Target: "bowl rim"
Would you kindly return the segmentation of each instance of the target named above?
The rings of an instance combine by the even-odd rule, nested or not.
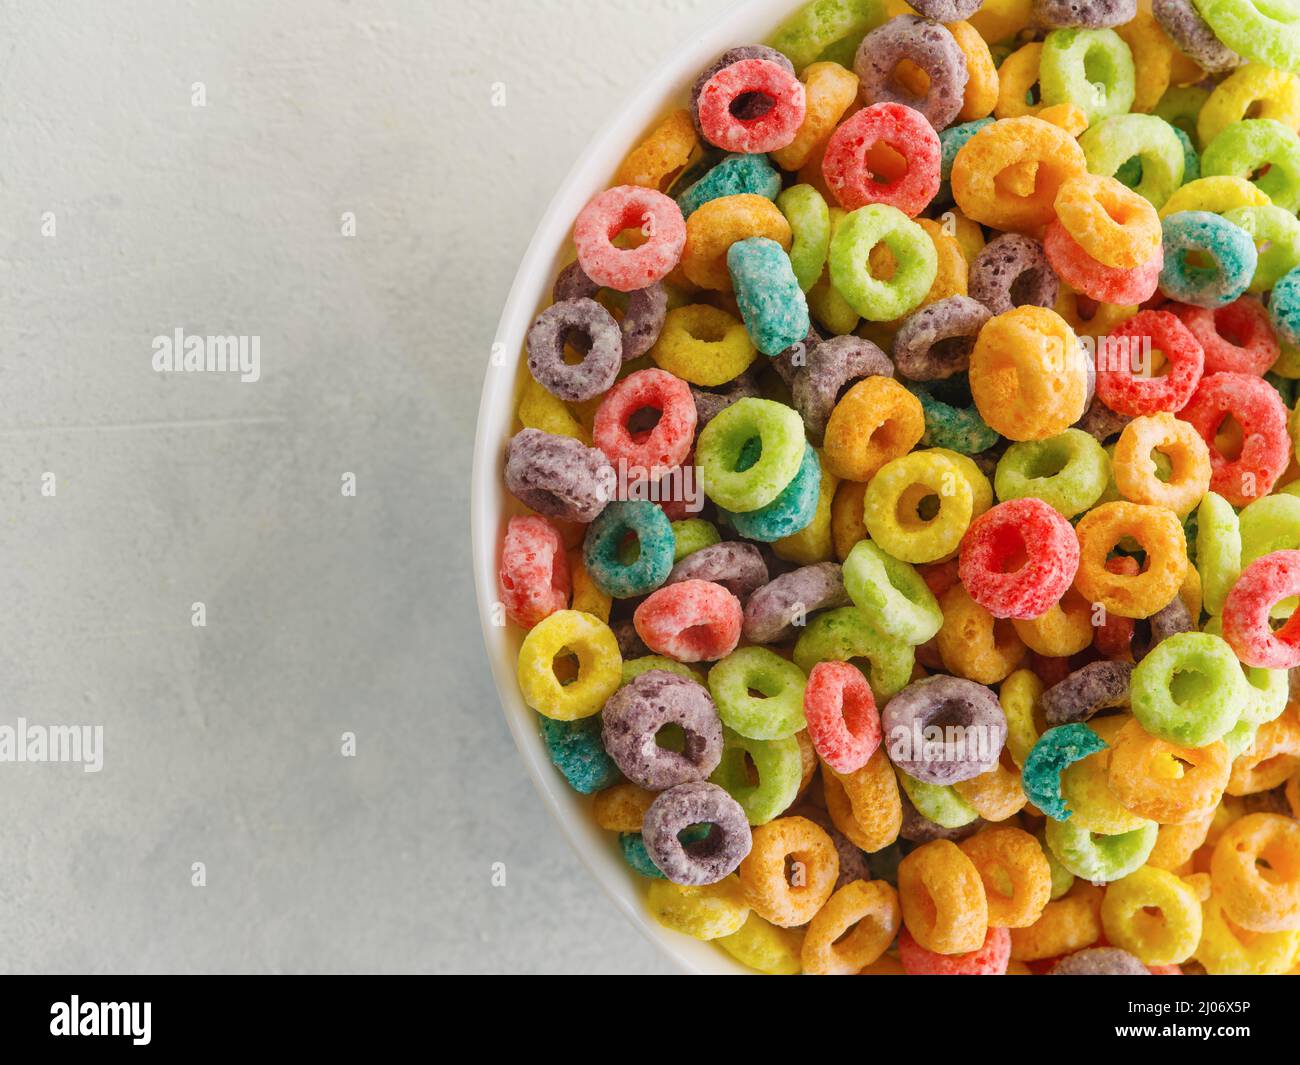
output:
[[[506,723],[535,788],[579,858],[621,912],[660,952],[687,972],[699,974],[747,974],[752,972],[715,946],[665,929],[650,918],[634,875],[617,853],[616,836],[597,827],[590,815],[589,798],[573,791],[552,765],[535,726],[535,713],[521,700],[514,667],[520,636],[496,621],[498,545],[509,510],[523,510],[507,498],[501,479],[504,446],[513,426],[525,331],[542,304],[548,299],[555,272],[564,259],[574,218],[591,197],[608,186],[615,168],[655,122],[680,102],[699,71],[730,47],[767,39],[779,24],[802,7],[798,0],[736,0],[691,38],[672,50],[590,139],[545,209],[516,273],[498,323],[480,397],[471,477],[470,530],[476,601],[485,649]]]

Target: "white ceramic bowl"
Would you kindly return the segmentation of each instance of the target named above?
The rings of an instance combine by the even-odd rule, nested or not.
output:
[[[481,397],[472,476],[471,523],[474,575],[484,640],[506,721],[535,786],[585,864],[627,917],[666,954],[686,970],[701,973],[749,973],[719,948],[664,929],[646,914],[642,880],[622,861],[615,834],[599,829],[591,818],[590,799],[574,792],[554,768],[541,741],[534,712],[523,703],[515,678],[515,662],[522,635],[512,626],[497,625],[499,543],[509,517],[524,510],[503,488],[504,447],[513,430],[525,333],[535,315],[547,302],[556,273],[572,256],[569,236],[574,219],[591,197],[608,186],[621,160],[667,112],[682,105],[697,73],[728,48],[765,40],[782,20],[799,7],[799,0],[746,0],[727,11],[715,24],[675,50],[592,141],[581,155],[544,214],[520,266],[502,315]],[[575,914],[574,935],[582,934]]]

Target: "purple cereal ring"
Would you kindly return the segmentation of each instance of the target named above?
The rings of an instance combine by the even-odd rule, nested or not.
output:
[[[1218,38],[1189,0],[1152,0],[1152,14],[1176,46],[1208,74],[1216,74],[1228,72],[1244,64],[1246,60]]]
[[[1124,705],[1128,700],[1133,665],[1127,662],[1104,660],[1090,663],[1072,672],[1064,679],[1045,691],[1041,699],[1045,720],[1050,727],[1077,722],[1086,722],[1102,709]]]
[[[949,23],[966,20],[982,6],[983,0],[916,0],[909,5],[920,15],[939,23]]]
[[[823,341],[816,328],[810,325],[809,331],[803,340],[798,342],[772,358],[772,365],[787,386],[791,386],[800,370],[807,365],[812,353]]]
[[[730,49],[697,76],[690,93],[690,113],[696,132],[703,136],[699,116],[699,99],[705,87],[714,76],[724,69],[744,60],[764,60],[775,63],[791,73],[795,73],[793,64],[783,53],[763,45],[747,45]],[[745,122],[760,117],[771,107],[771,101],[756,95],[751,99],[741,95],[734,103],[732,113],[739,119]]]
[[[1029,305],[1051,308],[1055,305],[1059,289],[1059,279],[1049,264],[1041,242],[1017,233],[1006,233],[992,240],[977,255],[970,268],[968,290],[969,296],[983,304],[996,316],[1020,306]]]
[[[757,547],[750,543],[725,541],[695,551],[675,564],[663,586],[690,580],[699,580],[719,584],[743,602],[750,595],[768,582],[769,576],[767,565]]]
[[[668,299],[667,291],[662,282],[655,282],[645,287],[626,294],[627,304],[620,326],[622,337],[622,358],[625,363],[648,353],[658,339],[666,318]],[[594,299],[601,288],[586,275],[579,263],[575,261],[560,274],[553,288],[552,299],[556,303],[585,298]],[[591,345],[585,336],[579,335],[569,340],[575,349],[585,353]]]
[[[1137,957],[1122,949],[1111,947],[1085,949],[1066,956],[1054,966],[1048,975],[1116,975],[1120,976],[1151,975],[1150,971]]]
[[[836,890],[855,880],[869,881],[875,878],[872,874],[865,854],[836,828],[826,811],[810,805],[804,805],[790,811],[790,815],[803,817],[813,822],[823,829],[830,837],[835,847],[839,860],[839,873],[834,888]]]
[[[557,398],[567,402],[582,402],[603,394],[614,384],[623,361],[623,341],[619,324],[608,311],[593,299],[581,298],[553,304],[539,315],[529,330],[526,341],[529,369],[535,379]],[[571,333],[584,335],[589,346],[584,359],[578,364],[566,364],[564,356],[565,343]]]
[[[661,793],[648,808],[643,818],[642,831],[643,842],[650,859],[669,881],[686,886],[695,886],[716,883],[734,871],[752,848],[752,835],[746,814],[738,802],[719,786],[705,781],[677,785]],[[703,839],[683,844],[678,835],[689,826],[711,824],[711,831]]]
[[[762,392],[759,386],[756,373],[750,370],[717,389],[706,389],[691,385],[690,390],[696,406],[696,437],[711,420],[724,410],[742,398],[761,398]]]
[[[1094,398],[1081,418],[1074,427],[1086,432],[1103,444],[1119,434],[1133,418],[1113,411],[1098,398]]]
[[[1139,628],[1146,627],[1149,631],[1144,638],[1135,637],[1132,648],[1134,660],[1139,662],[1164,640],[1180,633],[1194,631],[1195,627],[1188,609],[1181,597],[1176,595],[1169,604],[1145,620],[1145,624],[1140,621],[1135,624]]]
[[[1137,11],[1137,0],[1034,0],[1032,11],[1032,21],[1039,26],[1051,29],[1080,28],[1100,29],[1123,25],[1135,18]]]
[[[854,69],[860,79],[862,103],[896,102],[917,110],[939,131],[954,121],[962,106],[968,73],[965,56],[950,31],[940,24],[913,15],[897,15],[865,36],[856,54]],[[929,88],[923,97],[914,96],[894,75],[896,67],[904,58],[922,68],[929,77]]]
[[[852,335],[834,337],[817,344],[808,355],[806,363],[795,375],[792,387],[793,405],[802,417],[812,442],[820,445],[831,413],[844,391],[854,382],[870,376],[894,377],[894,366],[882,350],[871,341]]]
[[[504,480],[510,492],[523,503],[544,516],[585,524],[592,522],[604,509],[612,494],[615,475],[607,457],[599,449],[586,447],[578,440],[527,427],[511,439],[508,448]]]
[[[901,375],[915,381],[925,381],[945,379],[968,369],[971,350],[980,331],[993,314],[981,302],[964,295],[955,295],[930,304],[908,317],[896,335],[893,350],[895,367]]]
[[[625,618],[620,620],[611,620],[610,627],[614,634],[619,647],[620,654],[624,662],[653,654],[636,631],[633,618]]]
[[[794,621],[818,610],[849,606],[850,600],[842,580],[842,567],[837,563],[825,562],[805,566],[779,576],[753,593],[745,606],[742,634],[747,641],[757,644],[776,643],[792,638],[795,634]]]
[[[1007,720],[996,696],[988,687],[960,677],[931,676],[910,684],[888,702],[881,715],[887,754],[896,767],[916,780],[937,785],[947,785],[974,778],[996,767],[1007,735]]]
[[[902,839],[918,844],[939,840],[958,842],[973,835],[988,824],[981,818],[977,817],[967,824],[954,828],[946,828],[927,818],[917,810],[905,791],[900,787],[899,794],[902,810],[902,817],[899,834]]]
[[[723,746],[722,724],[708,689],[694,680],[663,670],[648,670],[616,691],[606,702],[602,714],[602,741],[606,751],[630,781],[648,790],[661,791],[674,786],[707,779],[721,761]],[[657,744],[658,732],[667,725],[679,726],[685,738],[681,752]]]

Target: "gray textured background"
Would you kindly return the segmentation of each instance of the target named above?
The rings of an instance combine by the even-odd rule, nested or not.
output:
[[[501,720],[478,640],[467,557],[470,445],[478,393],[498,312],[536,220],[579,148],[649,68],[728,0],[137,0],[129,5],[13,0],[0,7],[0,492],[0,597],[0,723],[103,724],[106,767],[0,764],[0,971],[667,971],[667,965],[609,905],[540,808]],[[262,381],[151,370],[151,339],[179,327],[196,334],[258,334],[262,339]],[[340,757],[342,732],[357,733],[358,757]],[[507,886],[489,885],[492,862],[507,863]],[[339,235],[344,211],[356,212],[357,236]],[[491,107],[492,83],[506,84],[507,107]],[[206,863],[207,887],[190,885],[194,861]],[[341,495],[342,473],[356,473],[357,497]],[[207,627],[189,624],[194,601],[206,605]],[[202,81],[208,105],[191,106],[192,84]],[[56,475],[57,496],[41,496],[44,473]],[[57,235],[40,232],[52,211]]]

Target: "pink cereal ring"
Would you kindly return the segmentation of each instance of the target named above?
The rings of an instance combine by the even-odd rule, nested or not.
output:
[[[1247,567],[1225,600],[1222,615],[1223,636],[1241,661],[1248,666],[1271,669],[1289,669],[1300,666],[1300,611],[1296,612],[1279,630],[1273,632],[1270,622],[1271,608],[1280,601],[1300,593],[1300,550],[1281,550],[1261,557]]]
[[[1010,930],[1003,927],[989,927],[983,945],[973,951],[954,955],[940,954],[922,947],[905,927],[900,932],[898,943],[898,957],[907,975],[962,976],[1005,975],[1010,958],[1011,946]]]
[[[616,467],[621,462],[627,470],[636,467],[642,473],[634,479],[641,480],[651,477],[656,470],[667,471],[679,466],[691,451],[697,419],[694,398],[686,382],[661,369],[649,368],[631,374],[613,386],[600,404],[594,419],[593,441]],[[659,412],[658,421],[649,430],[636,430],[628,425],[634,416],[648,410]]]
[[[508,619],[525,628],[532,627],[553,613],[567,607],[570,594],[570,577],[567,558],[560,534],[550,522],[539,516],[517,516],[510,519],[503,545],[499,582],[503,605]]]
[[[672,199],[654,189],[631,186],[619,186],[600,193],[590,201],[578,216],[574,229],[574,241],[580,267],[595,285],[624,292],[637,291],[661,280],[677,266],[686,242],[686,226],[679,207]],[[646,239],[638,248],[617,248],[612,240],[627,229],[639,229]]]
[[[1172,305],[1169,309],[1181,320],[1200,343],[1204,351],[1204,373],[1231,372],[1262,376],[1280,355],[1280,345],[1271,325],[1268,311],[1259,300],[1244,296],[1229,304],[1215,309],[1179,304]]]
[[[898,103],[880,102],[863,108],[839,126],[829,141],[823,160],[823,177],[843,209],[851,211],[868,204],[883,203],[896,207],[912,218],[920,213],[937,194],[940,184],[941,143],[932,126],[920,112]],[[873,147],[884,144],[902,156],[905,162],[905,171],[894,180],[882,181],[876,178],[867,157]]]
[[[1093,258],[1079,245],[1058,220],[1054,220],[1046,227],[1043,244],[1049,263],[1061,279],[1075,291],[1100,302],[1122,305],[1144,304],[1156,292],[1163,263],[1163,252],[1160,248],[1148,262],[1134,269],[1107,267]]]
[[[1189,402],[1203,375],[1204,355],[1200,343],[1179,318],[1165,310],[1143,310],[1111,331],[1104,344],[1098,344],[1096,390],[1101,402],[1117,413],[1134,417],[1162,412],[1177,413]],[[1162,376],[1147,376],[1135,371],[1133,355],[1137,354],[1144,358],[1156,351],[1163,353],[1167,370]],[[1142,350],[1149,341],[1150,353]]]
[[[739,641],[743,612],[739,599],[720,585],[702,580],[687,580],[660,588],[647,597],[636,610],[633,619],[636,632],[651,651],[687,663],[719,660],[735,649]]]
[[[864,766],[879,747],[881,740],[881,723],[873,694],[861,670],[847,662],[825,661],[814,665],[808,676],[804,699],[804,709],[809,738],[818,754],[831,769],[840,774],[851,774]]]
[[[1080,547],[1073,526],[1054,508],[1038,498],[1023,497],[998,504],[972,522],[961,542],[959,576],[971,598],[995,617],[1025,620],[1043,616],[1072,586],[1080,560]]]
[[[705,84],[698,98],[699,125],[705,139],[724,151],[749,154],[772,152],[788,146],[794,139],[804,121],[806,110],[806,96],[804,86],[792,72],[769,60],[745,59],[723,68]],[[735,113],[740,98],[756,96],[771,102],[769,106],[756,108],[760,112],[754,117],[744,118]]]
[[[1191,400],[1177,416],[1192,425],[1208,445],[1211,463],[1211,489],[1237,508],[1268,494],[1290,462],[1291,444],[1287,429],[1287,411],[1278,392],[1261,377],[1246,374],[1221,372],[1204,377]],[[1240,454],[1234,459],[1224,455],[1214,441],[1229,415],[1240,425],[1243,437]]]

